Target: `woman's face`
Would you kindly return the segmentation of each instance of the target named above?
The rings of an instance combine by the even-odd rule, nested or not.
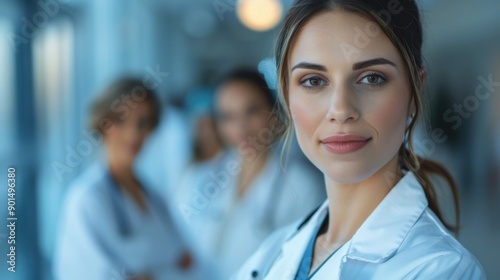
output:
[[[218,128],[221,136],[228,145],[242,149],[253,149],[256,151],[261,151],[270,144],[268,137],[264,137],[263,132],[269,129],[269,119],[272,108],[259,88],[248,82],[242,81],[233,81],[223,85],[218,89],[216,103]]]
[[[122,163],[127,164],[132,164],[141,149],[143,144],[147,137],[153,129],[153,118],[151,110],[151,106],[148,102],[142,101],[144,102],[134,103],[134,106],[128,106],[128,113],[124,113],[118,120],[114,121],[110,128],[105,131],[104,138],[105,145],[108,157],[113,160],[117,160]]]
[[[288,94],[289,107],[300,146],[308,158],[327,176],[334,181],[344,183],[355,183],[365,180],[390,163],[397,163],[397,154],[404,137],[407,119],[410,114],[410,87],[404,62],[398,51],[376,23],[356,14],[343,11],[336,11],[321,14],[313,18],[303,27],[295,41],[288,58],[288,74],[290,80]]]

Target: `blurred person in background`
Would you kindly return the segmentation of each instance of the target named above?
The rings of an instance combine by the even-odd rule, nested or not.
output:
[[[206,257],[201,261],[204,263],[210,263],[210,257],[203,254],[202,250],[198,250],[196,233],[190,230],[191,229],[182,219],[182,213],[177,211],[180,205],[185,201],[189,201],[192,196],[194,186],[201,186],[209,177],[209,172],[213,170],[213,166],[218,166],[224,153],[224,147],[216,128],[216,121],[213,115],[213,90],[209,89],[199,89],[188,94],[186,102],[187,112],[190,117],[191,128],[193,137],[191,141],[192,153],[193,157],[188,165],[182,173],[178,182],[172,190],[171,195],[169,199],[177,218],[181,220],[179,224],[184,226],[183,230],[188,234],[191,233],[188,239],[191,243],[193,250],[197,250],[197,255]],[[217,279],[214,267],[205,269],[205,279]]]
[[[216,120],[213,111],[213,89],[209,88],[202,88],[191,92],[186,101],[187,105],[187,109],[191,118],[191,127],[193,128],[192,151],[192,163],[202,163],[216,158],[224,151],[224,146],[216,128]]]
[[[173,194],[172,198],[175,204],[189,199],[192,190],[190,186],[202,184],[204,179],[206,179],[214,164],[221,158],[224,151],[224,146],[216,128],[216,121],[213,112],[213,90],[209,89],[198,89],[189,93],[186,100],[188,113],[191,118],[191,128],[193,137],[191,141],[192,151],[193,156],[189,164],[185,169],[182,174],[179,181],[173,190]]]
[[[178,204],[188,200],[191,196],[192,192],[192,186],[202,184],[212,170],[214,165],[218,165],[222,159],[224,148],[217,133],[213,116],[209,115],[196,116],[197,119],[193,125],[195,128],[193,143],[193,159],[183,172],[179,181],[175,188],[172,192],[172,196],[171,200],[173,204]]]
[[[193,259],[167,208],[157,194],[143,185],[133,170],[134,162],[150,132],[159,124],[160,108],[153,92],[145,88],[139,80],[123,77],[108,87],[92,107],[91,125],[96,137],[103,139],[106,154],[105,159],[93,165],[75,181],[70,190],[62,214],[62,222],[56,251],[55,270],[56,279],[68,280],[83,279],[101,280],[134,278],[135,279],[188,279],[193,265]]]
[[[193,148],[194,152],[194,156],[193,160],[196,162],[204,162],[215,158],[222,152],[223,148],[222,144],[217,134],[215,124],[215,120],[212,115],[206,115],[200,116],[196,124],[196,131],[194,136],[195,138]]]
[[[216,279],[226,279],[239,268],[265,238],[275,229],[299,219],[316,207],[324,200],[325,195],[320,177],[315,177],[308,167],[299,162],[291,162],[284,172],[278,155],[272,146],[281,123],[272,113],[275,103],[275,98],[262,75],[255,70],[237,69],[230,73],[221,80],[216,88],[215,109],[217,129],[228,149],[224,154],[210,162],[210,169],[205,176],[189,187],[189,191],[179,203],[178,208],[191,231],[201,255],[212,260],[217,274]]]

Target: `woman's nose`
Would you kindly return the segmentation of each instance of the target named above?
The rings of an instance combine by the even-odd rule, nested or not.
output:
[[[356,121],[360,117],[359,111],[357,108],[355,92],[347,86],[342,85],[338,85],[333,88],[331,95],[330,94],[329,106],[326,117],[330,121],[344,123],[350,121]]]

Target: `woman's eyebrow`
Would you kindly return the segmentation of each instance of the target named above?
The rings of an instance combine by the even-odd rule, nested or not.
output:
[[[289,72],[293,72],[295,69],[299,68],[315,70],[326,72],[327,72],[327,68],[325,66],[317,64],[304,62],[301,62],[292,67],[291,71]]]
[[[384,58],[374,58],[376,59],[372,59],[355,63],[354,63],[352,68],[353,70],[357,70],[371,66],[375,65],[388,64],[393,66],[396,68],[397,68],[395,63]]]

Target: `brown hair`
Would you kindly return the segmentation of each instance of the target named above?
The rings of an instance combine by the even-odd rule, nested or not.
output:
[[[423,113],[424,106],[423,85],[419,75],[423,69],[421,52],[422,42],[422,29],[418,7],[414,0],[297,0],[288,12],[284,20],[283,26],[277,40],[275,56],[278,74],[278,97],[280,104],[279,110],[284,112],[284,117],[287,127],[285,138],[287,142],[294,128],[290,124],[290,115],[287,98],[289,81],[288,72],[288,58],[290,50],[299,31],[310,19],[321,13],[338,9],[362,15],[375,21],[398,50],[405,62],[411,87],[411,95],[415,110],[415,114],[405,132],[405,139],[399,150],[399,164],[404,170],[412,171],[423,188],[430,208],[447,228],[458,234],[459,222],[459,203],[457,187],[451,175],[441,164],[421,157],[416,154],[413,145],[412,137],[417,123]],[[431,182],[430,173],[436,174],[445,178],[453,196],[455,211],[455,225],[446,222],[439,207],[436,191],[436,186]],[[400,4],[397,10],[394,4]]]
[[[157,126],[159,122],[161,110],[160,104],[154,92],[143,85],[143,83],[138,79],[126,77],[127,78],[121,78],[115,81],[106,88],[104,90],[95,101],[91,108],[90,127],[104,134],[109,124],[115,121],[125,118],[128,112],[129,106],[133,108],[134,107],[133,103],[146,102],[150,105],[152,116],[153,129]]]
[[[251,68],[236,68],[231,71],[224,76],[218,81],[216,85],[216,89],[221,87],[232,82],[239,81],[248,83],[248,84],[256,87],[263,95],[270,107],[274,106],[276,102],[275,97],[273,91],[269,87],[266,81],[264,76],[260,72],[255,69]]]

